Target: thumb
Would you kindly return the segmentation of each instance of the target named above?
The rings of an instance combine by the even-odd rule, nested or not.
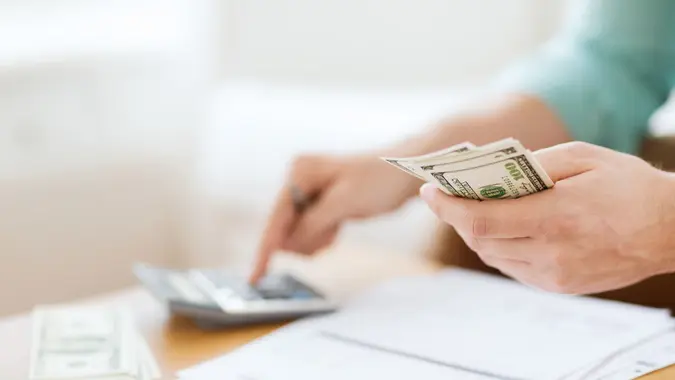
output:
[[[439,219],[452,226],[463,236],[470,236],[480,238],[516,238],[534,236],[543,219],[547,218],[546,208],[548,199],[540,197],[527,197],[516,199],[507,199],[496,202],[481,202],[476,200],[464,199],[443,194],[435,185],[426,183],[420,189],[420,196],[429,206]]]
[[[554,183],[567,178],[579,175],[596,168],[599,162],[610,150],[594,145],[577,141],[557,145],[533,152],[538,161]]]

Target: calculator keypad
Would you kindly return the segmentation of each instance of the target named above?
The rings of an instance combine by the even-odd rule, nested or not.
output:
[[[201,271],[201,273],[217,290],[220,297],[231,299],[238,299],[246,301],[263,300],[307,300],[317,298],[321,298],[321,296],[289,275],[274,276],[273,275],[263,278],[257,286],[251,286],[244,279],[225,273],[217,271]]]

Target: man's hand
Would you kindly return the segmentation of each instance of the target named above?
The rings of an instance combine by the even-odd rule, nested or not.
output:
[[[535,153],[538,159],[556,184],[552,189],[523,198],[481,202],[447,196],[432,185],[426,184],[420,190],[422,197],[439,218],[454,227],[471,249],[477,252],[485,263],[526,284],[550,291],[574,294],[592,294],[627,286],[654,275],[675,271],[675,176],[659,170],[639,158],[588,144],[575,142],[555,146]]]
[[[500,97],[479,99],[479,107],[469,107],[464,111],[441,121],[427,132],[411,137],[388,149],[369,154],[342,157],[322,155],[300,157],[292,166],[286,184],[278,195],[276,204],[270,216],[258,250],[255,267],[250,277],[251,283],[263,276],[274,252],[283,249],[307,254],[311,254],[329,245],[336,236],[342,224],[347,220],[371,217],[394,210],[417,193],[420,181],[401,172],[377,157],[386,156],[403,157],[424,154],[465,141],[481,144],[512,136],[531,147],[549,146],[569,140],[568,132],[556,113],[543,102],[535,97],[519,94],[506,94]],[[303,194],[305,198],[314,200],[312,204],[300,210],[294,209],[292,193]]]

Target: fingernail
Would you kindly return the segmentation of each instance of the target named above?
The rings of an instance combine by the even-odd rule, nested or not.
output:
[[[420,187],[420,197],[424,200],[428,202],[433,202],[434,199],[437,193],[437,186],[434,185],[429,183],[426,183]]]

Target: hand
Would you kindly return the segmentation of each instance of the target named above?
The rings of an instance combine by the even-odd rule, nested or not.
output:
[[[576,142],[556,146],[534,153],[556,184],[552,189],[523,198],[481,202],[447,196],[428,183],[421,188],[421,196],[440,219],[454,227],[464,240],[481,258],[485,263],[526,284],[554,292],[577,294],[597,293],[627,286],[654,275],[675,271],[675,179],[671,174],[658,170],[639,158],[588,144]]]
[[[416,194],[420,182],[402,172],[373,155],[343,157],[327,156],[307,156],[296,159],[290,171],[286,185],[282,188],[268,222],[259,250],[255,267],[250,279],[253,284],[263,276],[271,256],[277,250],[286,250],[306,254],[312,254],[332,243],[338,232],[341,225],[348,219],[366,218],[394,210]],[[290,192],[290,186],[294,186],[313,199],[313,203],[301,213],[294,208]]]

